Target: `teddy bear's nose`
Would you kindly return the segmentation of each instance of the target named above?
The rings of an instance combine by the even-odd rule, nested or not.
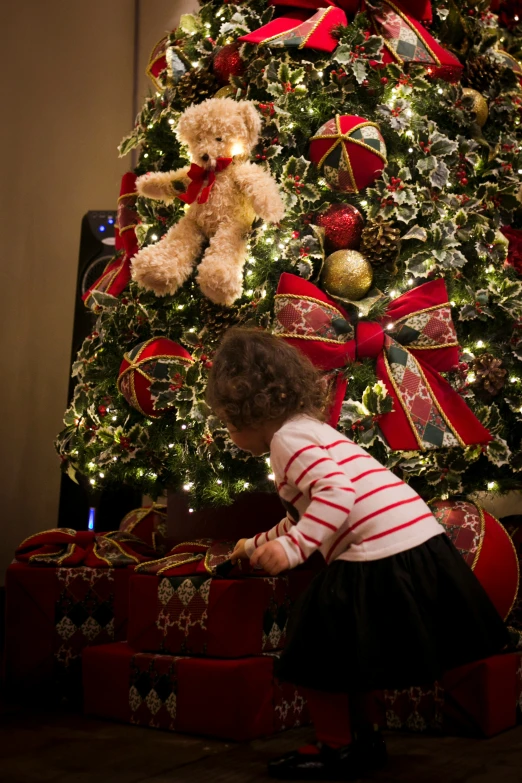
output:
[[[201,159],[206,162],[209,160],[209,156],[206,152],[205,154],[201,155]]]

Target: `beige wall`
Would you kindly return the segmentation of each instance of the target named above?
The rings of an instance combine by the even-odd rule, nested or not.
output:
[[[89,209],[114,209],[121,175],[127,170],[131,160],[118,160],[116,147],[133,123],[134,45],[135,0],[22,0],[3,3],[3,42],[0,55],[2,121],[0,127],[2,178],[0,201],[0,326],[2,367],[0,389],[0,584],[16,544],[33,532],[56,526],[60,473],[52,441],[60,427],[66,399],[81,217]],[[172,0],[140,0],[138,69],[143,72],[151,46],[175,25],[180,13],[190,11],[197,3]],[[139,106],[148,89],[145,78],[139,78]]]

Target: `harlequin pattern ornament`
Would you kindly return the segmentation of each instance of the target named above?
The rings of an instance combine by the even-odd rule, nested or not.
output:
[[[169,381],[172,391],[183,385],[183,379],[179,371],[183,367],[187,367],[194,362],[191,356],[181,345],[166,338],[154,338],[136,346],[132,350],[125,354],[119,372],[117,387],[128,403],[141,413],[150,418],[159,418],[166,409],[156,410],[150,390],[151,384],[156,381]]]
[[[372,266],[362,254],[354,250],[339,250],[328,256],[325,260],[321,275],[321,284],[324,290],[333,297],[351,301],[361,299],[368,291],[372,285],[373,275]]]
[[[501,617],[505,619],[509,614],[517,596],[519,580],[519,567],[517,554],[511,538],[500,522],[483,508],[469,501],[456,501],[448,500],[431,503],[430,507],[439,523],[444,527],[448,536],[478,578]]]
[[[476,90],[469,88],[463,88],[462,93],[464,99],[471,99],[472,103],[470,109],[475,115],[475,120],[479,127],[483,127],[488,118],[488,104],[482,95]]]
[[[314,220],[316,224],[324,229],[325,233],[325,242],[328,251],[332,251],[344,249],[356,249],[359,245],[364,224],[364,220],[360,212],[353,206],[349,204],[332,204]]]
[[[322,126],[310,142],[309,157],[321,171],[328,186],[336,191],[357,193],[371,184],[380,176],[386,163],[386,147],[378,125],[356,115],[337,115]]]
[[[245,65],[240,55],[238,43],[232,43],[222,47],[214,58],[212,67],[214,75],[225,85],[229,82],[230,76],[239,76],[244,72]]]

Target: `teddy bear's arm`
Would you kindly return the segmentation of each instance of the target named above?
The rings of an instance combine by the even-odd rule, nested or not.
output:
[[[266,170],[257,165],[248,162],[234,166],[234,176],[237,186],[250,201],[256,214],[267,222],[277,223],[283,218],[285,209],[277,183]]]
[[[185,191],[189,183],[188,175],[189,167],[187,166],[174,171],[164,172],[150,172],[139,177],[136,181],[136,187],[138,194],[150,199],[161,200],[168,204],[173,202],[177,194]]]

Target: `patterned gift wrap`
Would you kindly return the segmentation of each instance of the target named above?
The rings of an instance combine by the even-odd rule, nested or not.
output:
[[[401,690],[386,690],[375,694],[381,713],[381,724],[385,729],[417,732],[434,731],[447,734],[491,737],[515,725],[522,706],[522,653],[509,653],[474,662],[447,672],[440,682],[421,688],[417,687]]]
[[[285,644],[288,619],[293,604],[310,582],[312,575],[305,571],[296,571],[280,577],[255,577],[244,579],[216,579],[209,575],[165,576],[132,575],[130,584],[128,641],[134,649],[184,655],[197,655],[221,658],[236,658],[281,649]]]
[[[91,645],[105,644],[126,638],[128,603],[128,581],[131,571],[126,569],[77,567],[73,568],[40,568],[16,562],[8,568],[6,578],[6,621],[5,682],[9,691],[17,695],[26,694],[33,698],[44,694],[54,702],[76,703],[81,697],[81,654],[84,648]]]
[[[203,659],[135,652],[128,643],[118,643],[86,649],[83,656],[84,706],[86,713],[127,723],[236,741],[245,741],[308,723],[306,701],[294,686],[277,682],[274,676],[275,654],[232,660]]]

